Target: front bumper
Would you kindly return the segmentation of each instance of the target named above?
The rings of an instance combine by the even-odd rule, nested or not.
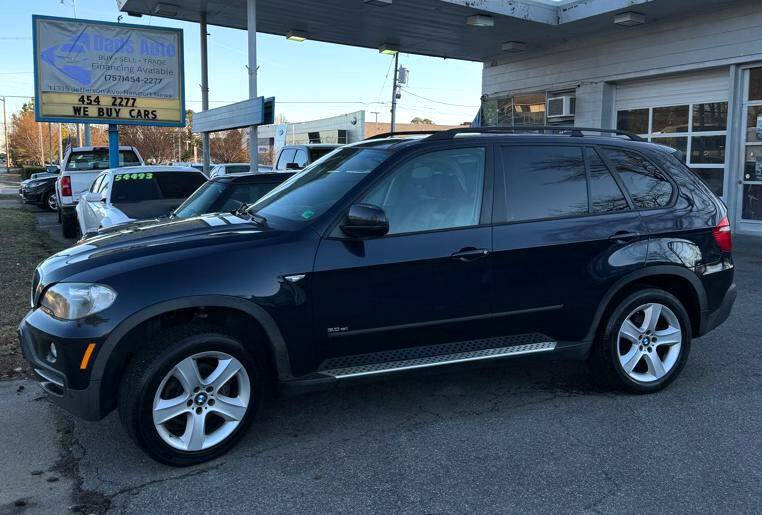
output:
[[[28,320],[34,312],[29,312],[17,329],[23,356],[30,364],[37,380],[52,402],[72,413],[86,420],[98,420],[104,417],[100,395],[100,381],[91,381],[86,371],[78,370],[83,350],[91,342],[87,340],[81,341],[72,340],[47,333],[33,326]],[[46,358],[48,348],[51,342],[56,343],[59,358],[53,363],[49,363]]]
[[[20,189],[20,196],[24,202],[31,203],[37,203],[41,202],[42,198],[42,191],[36,191],[32,190]]]

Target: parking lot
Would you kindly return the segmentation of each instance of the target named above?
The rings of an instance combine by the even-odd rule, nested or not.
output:
[[[731,318],[717,330],[695,342],[687,367],[679,379],[666,391],[650,396],[634,396],[598,388],[581,363],[511,360],[479,366],[441,368],[410,375],[392,375],[326,392],[272,402],[238,447],[217,461],[188,469],[172,469],[149,460],[129,441],[114,413],[99,423],[82,422],[48,403],[33,380],[0,381],[0,400],[7,426],[0,452],[7,480],[0,487],[0,512],[36,511],[129,512],[390,512],[758,512],[762,501],[762,448],[757,437],[762,421],[762,360],[759,353],[762,285],[762,241],[738,236],[735,247],[739,296]],[[55,214],[36,212],[40,226],[55,235]]]

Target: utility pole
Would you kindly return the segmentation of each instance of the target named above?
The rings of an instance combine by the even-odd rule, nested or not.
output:
[[[8,138],[7,128],[6,109],[6,98],[2,96],[3,108],[3,116],[4,138],[5,143],[6,163],[6,172],[10,174],[10,158]]]
[[[40,150],[41,164],[44,168],[45,164],[45,159],[43,142],[42,131],[42,123],[37,122],[38,132],[38,137]]]
[[[200,51],[201,71],[201,84],[202,106],[202,111],[207,111],[209,107],[208,68],[207,39],[207,14],[205,10],[200,13],[200,37],[201,47]],[[210,146],[209,133],[204,132],[202,135],[202,152],[203,170],[205,174],[209,174],[210,170]],[[194,147],[194,162],[196,162],[195,151],[195,144]]]
[[[60,122],[58,125],[58,155],[59,167],[61,167],[63,163],[63,156],[62,133],[62,125]]]
[[[394,56],[394,71],[393,90],[391,110],[391,118],[390,133],[393,135],[395,131],[396,116],[396,112],[398,80],[398,66],[399,52],[396,52]]]
[[[85,123],[84,126],[84,146],[91,146],[91,128],[89,123]]]

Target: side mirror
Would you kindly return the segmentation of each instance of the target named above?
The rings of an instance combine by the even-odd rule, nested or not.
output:
[[[389,222],[383,209],[377,206],[370,204],[355,204],[350,207],[348,214],[340,227],[343,232],[349,236],[357,238],[385,236],[389,230]]]
[[[291,162],[286,164],[286,169],[289,170],[300,170],[303,168],[301,167],[300,167],[298,163],[295,162]]]
[[[85,201],[90,202],[99,202],[103,200],[104,200],[102,194],[99,192],[89,192],[84,195],[84,197]]]

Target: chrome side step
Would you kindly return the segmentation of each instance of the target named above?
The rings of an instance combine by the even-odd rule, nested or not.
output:
[[[462,352],[395,361],[369,364],[340,368],[321,370],[320,373],[339,379],[387,373],[412,369],[432,367],[451,364],[491,359],[512,356],[545,352],[554,350],[557,344],[556,342],[547,341],[527,344]]]

